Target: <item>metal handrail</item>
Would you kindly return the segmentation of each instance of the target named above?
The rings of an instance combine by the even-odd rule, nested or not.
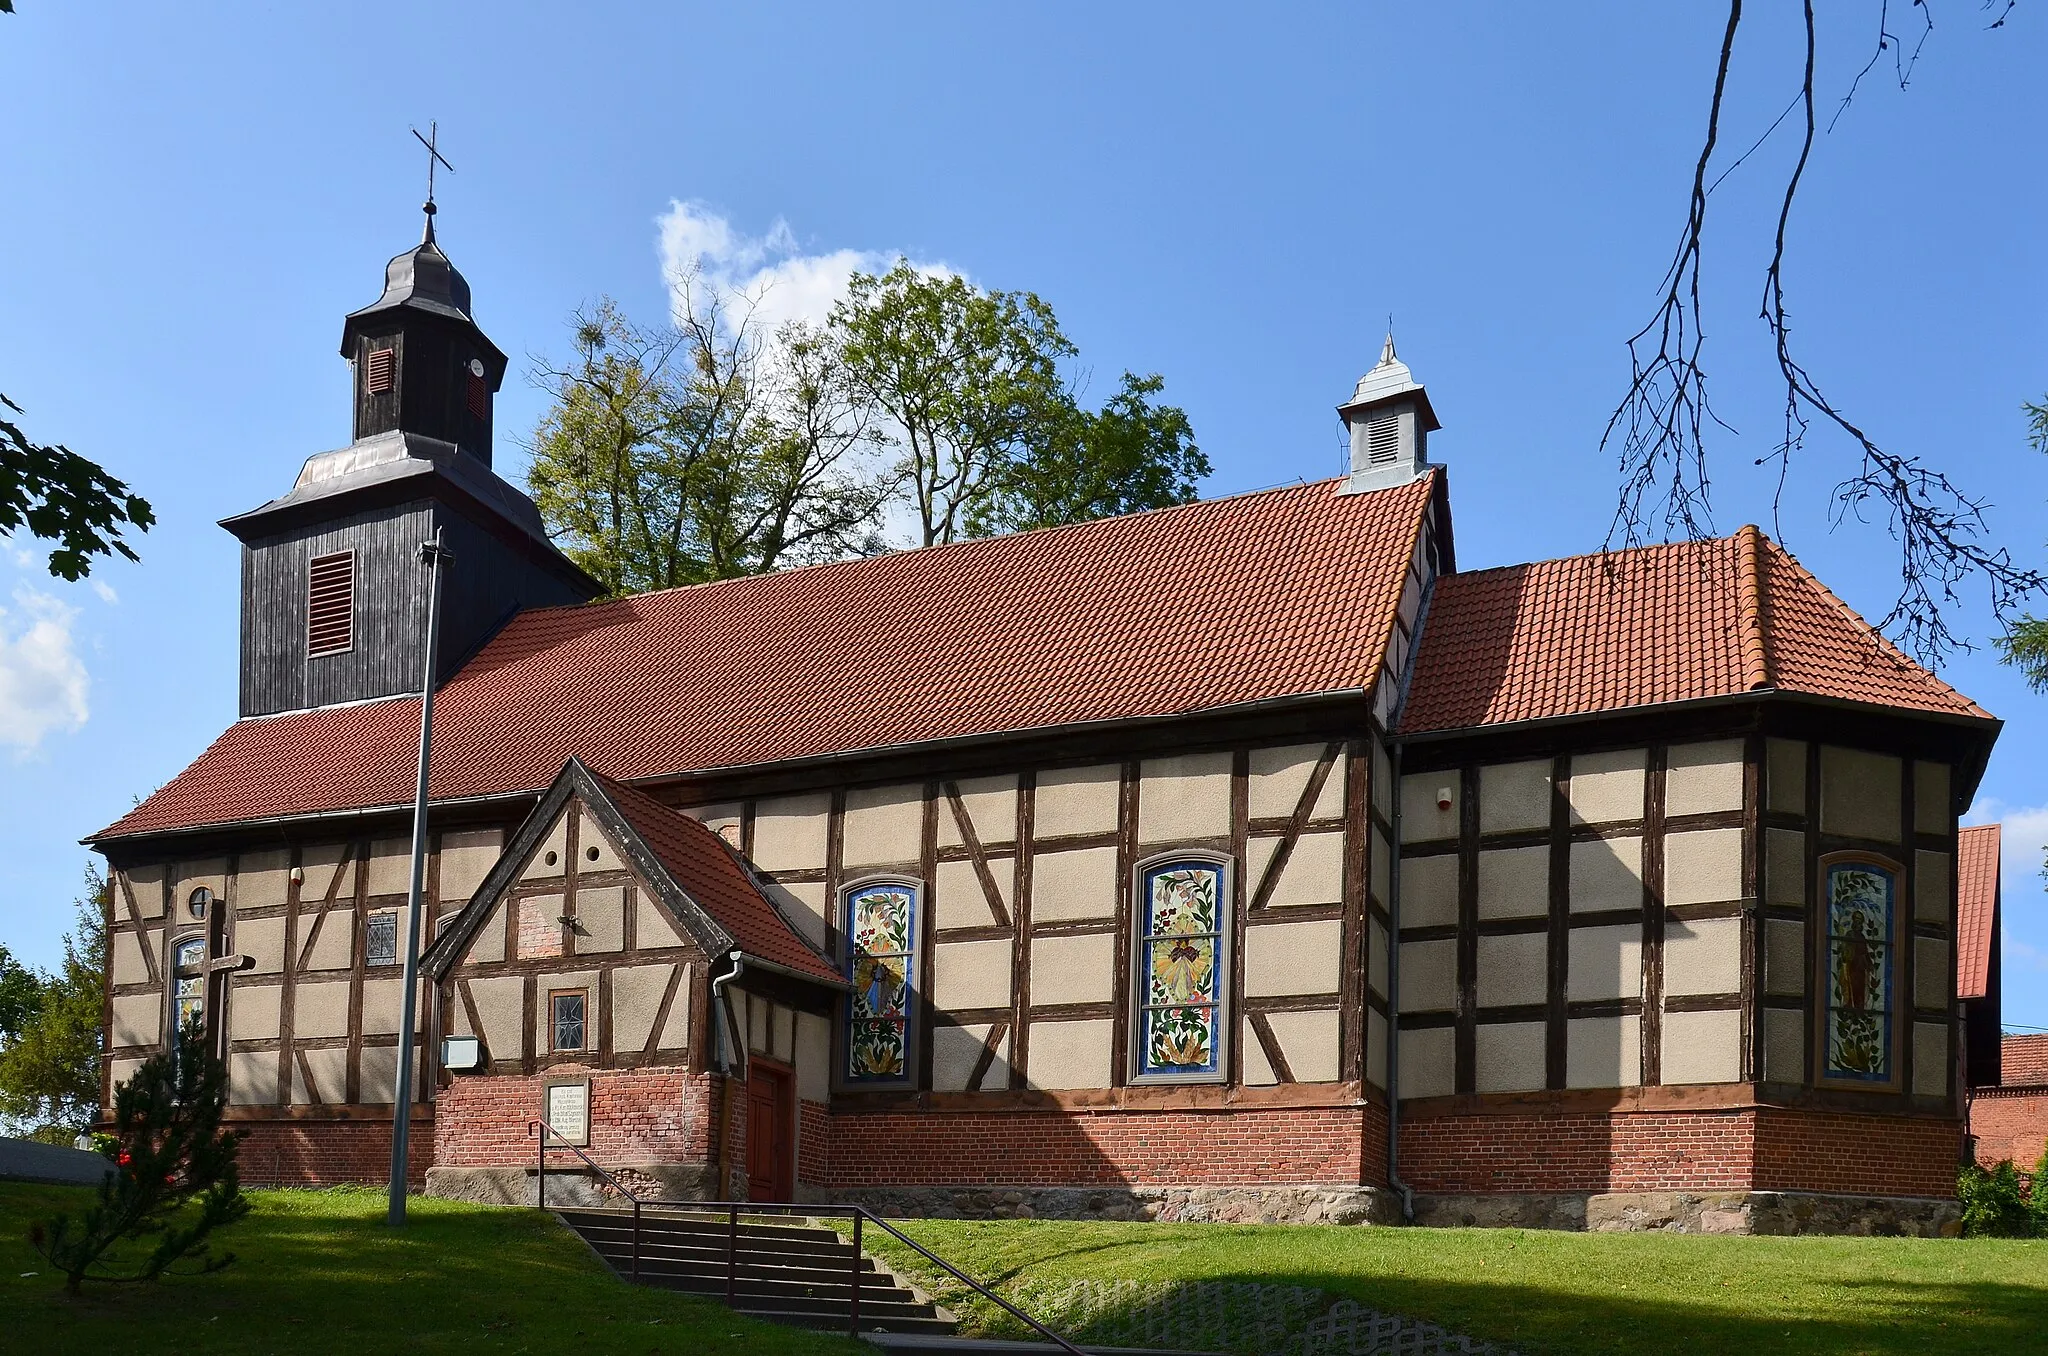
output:
[[[742,1213],[783,1213],[807,1217],[846,1216],[852,1221],[852,1252],[849,1335],[857,1337],[860,1330],[860,1296],[863,1275],[862,1224],[871,1222],[982,1297],[990,1301],[1071,1356],[1087,1356],[1081,1349],[862,1205],[844,1205],[755,1202],[725,1202],[727,1214],[726,1303],[730,1308],[736,1299],[739,1218]],[[709,1202],[638,1196],[543,1119],[528,1122],[528,1131],[539,1135],[537,1202],[545,1209],[546,1153],[550,1134],[616,1191],[633,1203],[632,1280],[638,1281],[642,1237],[641,1214],[643,1206],[704,1211]]]

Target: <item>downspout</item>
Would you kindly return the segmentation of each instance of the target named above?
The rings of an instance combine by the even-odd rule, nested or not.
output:
[[[1389,1187],[1400,1192],[1404,1221],[1411,1224],[1415,1221],[1414,1192],[1399,1176],[1399,988],[1401,872],[1400,868],[1402,743],[1389,740],[1390,772],[1389,802],[1391,826],[1388,892],[1389,898],[1387,1085],[1388,1117],[1387,1172]]]
[[[730,1134],[732,1109],[733,1053],[726,1048],[733,1040],[731,1014],[723,993],[724,987],[745,973],[745,959],[742,952],[736,949],[727,955],[733,967],[726,973],[712,980],[709,989],[710,1015],[713,1021],[714,1061],[722,1072],[718,1126],[719,1197],[724,1198],[731,1190],[731,1153]]]

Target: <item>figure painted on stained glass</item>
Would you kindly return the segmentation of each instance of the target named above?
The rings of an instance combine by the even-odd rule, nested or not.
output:
[[[1143,1014],[1139,1045],[1141,1075],[1202,1075],[1218,1071],[1217,1002],[1223,907],[1223,870],[1210,863],[1174,863],[1148,871],[1145,876],[1145,914],[1141,975]]]
[[[851,943],[847,1078],[851,1081],[897,1081],[907,1076],[909,970],[914,930],[914,892],[908,885],[888,884],[857,890],[847,900],[848,935]]]
[[[1892,1077],[1891,1020],[1893,978],[1893,936],[1896,878],[1894,873],[1872,863],[1846,862],[1829,866],[1826,875],[1828,960],[1825,1074],[1830,1078],[1883,1083]]]

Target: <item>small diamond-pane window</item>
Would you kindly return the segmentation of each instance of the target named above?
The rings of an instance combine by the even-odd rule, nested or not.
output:
[[[365,965],[370,966],[388,966],[397,964],[396,913],[387,912],[373,915],[367,920],[365,944]]]
[[[556,992],[550,995],[552,1034],[551,1048],[556,1051],[582,1051],[585,1047],[585,1011],[586,995],[583,991]]]
[[[353,595],[355,555],[352,550],[313,557],[309,565],[307,654],[313,656],[349,651],[352,647],[353,617]]]

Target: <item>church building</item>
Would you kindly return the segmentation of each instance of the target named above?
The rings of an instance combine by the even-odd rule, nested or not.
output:
[[[597,1164],[670,1198],[859,1201],[893,1213],[1933,1233],[1951,1224],[1966,1092],[1958,982],[1958,826],[2001,726],[1987,711],[1907,658],[1763,533],[1461,572],[1448,470],[1426,457],[1438,415],[1391,343],[1337,412],[1350,431],[1349,475],[1101,521],[610,600],[551,543],[532,501],[492,469],[493,402],[506,368],[429,222],[425,241],[389,263],[382,297],[344,320],[355,440],[309,459],[286,494],[222,523],[243,542],[239,718],[181,774],[89,840],[111,864],[108,1092],[193,1015],[226,1058],[246,1182],[384,1181],[399,1061],[413,1060],[412,1163],[429,1192],[531,1203],[541,1121]],[[443,563],[417,1047],[399,1047],[411,815],[431,572],[421,548],[439,539]],[[575,1152],[552,1149],[548,1173],[594,1191]]]

